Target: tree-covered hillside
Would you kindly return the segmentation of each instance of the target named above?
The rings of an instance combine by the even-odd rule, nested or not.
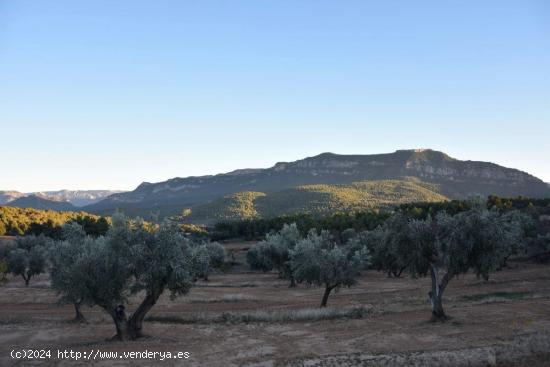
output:
[[[306,185],[274,192],[239,192],[214,201],[210,203],[192,208],[186,219],[191,222],[210,222],[271,217],[301,213],[324,216],[343,211],[347,212],[362,211],[377,208],[384,208],[405,203],[416,202],[438,202],[448,200],[445,196],[439,193],[436,185],[427,184],[415,179],[408,180],[382,180],[364,181],[341,185]]]
[[[105,233],[109,226],[109,219],[88,213],[82,212],[43,210],[28,208],[18,208],[14,207],[0,206],[0,235],[7,235],[42,234],[54,238],[58,237],[62,225],[73,220],[81,225],[89,235],[100,235]]]

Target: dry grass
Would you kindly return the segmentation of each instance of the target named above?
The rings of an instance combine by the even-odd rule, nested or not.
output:
[[[266,311],[260,310],[256,310],[248,312],[224,312],[218,315],[199,313],[186,318],[175,316],[150,316],[147,321],[155,322],[181,324],[200,324],[223,323],[274,323],[297,322],[314,321],[338,319],[356,319],[363,318],[373,313],[373,306],[355,306],[353,307],[337,307],[293,309]]]
[[[238,302],[253,301],[257,301],[257,298],[247,295],[240,293],[232,293],[228,294],[224,294],[221,298],[189,298],[189,303],[227,303]]]

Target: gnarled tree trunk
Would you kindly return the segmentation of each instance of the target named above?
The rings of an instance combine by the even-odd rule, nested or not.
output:
[[[164,289],[164,287],[154,292],[149,292],[129,319],[126,315],[124,305],[120,305],[113,309],[106,309],[109,313],[114,321],[117,333],[111,340],[122,340],[120,341],[134,340],[142,336],[142,324],[146,315],[156,303]]]
[[[142,337],[142,323],[146,315],[156,303],[163,291],[165,289],[163,288],[155,292],[148,293],[145,298],[136,310],[131,317],[129,321],[129,326],[135,338]]]
[[[442,322],[446,321],[450,318],[445,314],[442,303],[442,299],[444,291],[450,279],[451,275],[447,272],[440,281],[437,267],[435,264],[431,264],[430,269],[432,284],[432,288],[429,293],[429,297],[431,302],[432,315],[431,320],[433,322],[441,321]]]
[[[336,286],[332,286],[326,285],[324,293],[320,307],[322,308],[327,306],[327,304],[328,298],[331,292],[335,287]]]
[[[131,332],[126,314],[125,313],[125,309],[123,305],[118,305],[116,308],[108,310],[108,311],[112,318],[115,324],[116,330],[116,335],[110,340],[116,340],[122,341],[135,340],[135,335]]]

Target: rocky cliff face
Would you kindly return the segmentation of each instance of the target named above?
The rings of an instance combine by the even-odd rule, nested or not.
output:
[[[550,190],[544,182],[524,172],[485,162],[455,160],[440,151],[424,150],[399,150],[393,153],[372,155],[339,155],[331,153],[325,153],[293,162],[280,162],[268,169],[246,169],[210,176],[175,178],[161,183],[143,183],[131,192],[115,194],[96,204],[86,207],[89,211],[107,212],[119,208],[154,210],[158,208],[169,207],[178,208],[210,201],[236,192],[249,191],[269,192],[309,184],[343,184],[365,180],[396,179],[415,177],[426,182],[436,184],[440,187],[442,194],[454,198],[464,198],[471,195],[530,196],[537,197],[550,196]]]

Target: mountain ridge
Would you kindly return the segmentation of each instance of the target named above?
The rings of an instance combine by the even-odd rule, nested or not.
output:
[[[388,153],[365,155],[341,155],[333,153],[325,153],[291,162],[278,162],[270,168],[249,168],[236,170],[226,173],[204,176],[178,177],[157,183],[143,182],[135,190],[112,195],[105,199],[83,208],[93,212],[111,212],[117,209],[131,211],[162,210],[178,211],[182,208],[207,203],[231,194],[242,192],[274,192],[302,185],[327,184],[331,185],[348,184],[358,181],[404,179],[410,177],[416,178],[426,183],[439,185],[441,189],[440,194],[452,199],[459,199],[474,195],[525,196],[541,197],[550,195],[550,188],[541,180],[525,172],[516,169],[504,167],[490,162],[472,161],[464,161],[453,158],[442,152],[429,149],[407,149]]]
[[[81,207],[92,204],[101,200],[112,194],[124,192],[119,190],[71,190],[61,189],[63,190],[47,191],[42,191],[26,193],[13,190],[0,191],[0,205],[10,205],[9,203],[19,198],[34,195],[50,201],[67,201],[76,207]]]
[[[68,201],[52,200],[43,197],[38,195],[32,194],[33,195],[23,196],[18,198],[8,203],[7,207],[8,206],[20,208],[29,208],[45,210],[66,211],[76,211],[79,209]]]

